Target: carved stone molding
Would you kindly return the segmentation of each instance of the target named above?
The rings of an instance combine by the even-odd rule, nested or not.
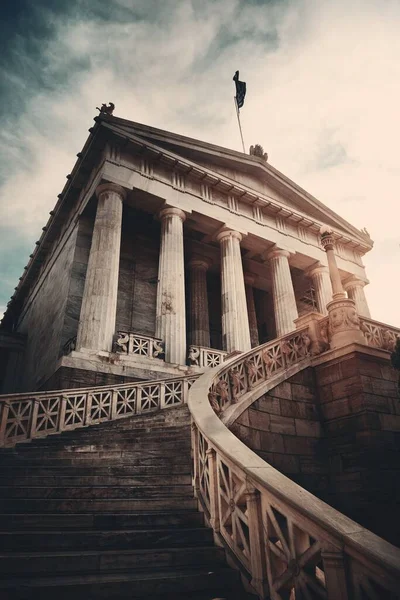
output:
[[[340,298],[334,300],[327,305],[329,320],[329,337],[331,350],[352,343],[358,343],[365,344],[366,342],[360,326],[360,320],[356,310],[355,302],[348,298]]]

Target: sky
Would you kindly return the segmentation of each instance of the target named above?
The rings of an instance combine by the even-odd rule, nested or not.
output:
[[[241,146],[233,103],[234,87],[232,77],[237,68],[247,85],[247,96],[241,115],[246,147],[259,142],[268,153],[271,164],[358,228],[366,227],[376,244],[364,260],[370,284],[365,289],[373,318],[400,327],[399,301],[400,285],[398,276],[400,261],[399,207],[400,171],[398,144],[400,137],[400,2],[393,0],[73,0],[2,0],[0,30],[0,274],[0,316],[10,298],[37,239],[87,137],[99,104],[112,101],[116,106],[114,115],[238,150]]]

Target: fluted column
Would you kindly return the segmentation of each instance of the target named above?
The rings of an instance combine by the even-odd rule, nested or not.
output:
[[[360,279],[356,277],[352,277],[344,282],[344,288],[348,295],[348,297],[355,301],[356,309],[359,315],[365,317],[370,318],[370,312],[364,290],[364,286],[369,282]]]
[[[127,193],[121,186],[109,183],[99,185],[96,191],[98,203],[87,270],[79,324],[77,338],[77,351],[83,348],[98,351],[111,351],[113,338],[115,332],[120,250],[123,201]]]
[[[179,209],[173,208],[167,208],[160,211],[161,225],[161,237],[159,261],[156,315],[156,336],[162,339],[165,343],[165,360],[170,363],[185,364],[186,356],[185,293],[184,270],[183,223],[185,219],[185,213]]]
[[[219,240],[221,248],[221,285],[222,307],[222,328],[224,349],[230,352],[235,350],[246,351],[251,349],[249,325],[242,262],[240,250],[240,242],[242,238],[241,233],[230,230],[226,230],[218,234],[217,239]]]
[[[310,269],[306,274],[307,276],[311,278],[316,295],[318,311],[322,314],[327,315],[328,313],[326,306],[332,299],[333,291],[328,268],[321,265]]]
[[[210,265],[210,261],[205,258],[193,256],[188,265],[190,274],[189,278],[190,282],[190,322],[191,344],[198,346],[210,347],[209,311],[207,289],[207,271]]]
[[[254,291],[253,287],[255,279],[252,275],[245,274],[244,278],[248,315],[250,335],[251,345],[253,347],[259,346],[259,338],[258,331],[257,318],[254,299]]]
[[[277,337],[284,335],[296,329],[294,321],[298,317],[298,313],[288,259],[290,255],[290,252],[280,249],[274,249],[266,256],[270,263],[272,279],[272,290],[274,306],[275,318]]]

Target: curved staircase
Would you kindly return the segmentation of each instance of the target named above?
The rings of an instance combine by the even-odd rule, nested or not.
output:
[[[400,584],[400,551],[301,488],[250,450],[227,428],[243,410],[267,391],[312,363],[313,332],[307,328],[251,350],[195,377],[126,384],[120,386],[17,395],[1,398],[0,511],[1,562],[0,598],[7,600],[121,598],[150,598],[237,599],[250,597],[241,585],[259,597],[277,600],[396,600]]]

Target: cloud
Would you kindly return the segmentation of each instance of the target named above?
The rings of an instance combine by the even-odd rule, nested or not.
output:
[[[82,146],[99,102],[114,101],[117,115],[229,147],[241,149],[233,103],[232,73],[238,68],[249,89],[242,117],[246,145],[262,143],[272,164],[358,227],[366,226],[377,245],[365,260],[371,285],[366,288],[374,318],[398,324],[397,301],[399,290],[394,268],[399,262],[398,208],[397,191],[400,187],[397,145],[400,132],[398,113],[399,99],[400,5],[393,0],[355,0],[350,4],[344,0],[243,1],[235,0],[168,0],[164,2],[120,0],[77,0],[67,3],[40,0],[32,11],[10,16],[15,36],[8,37],[0,63],[0,74],[7,89],[2,104],[2,126],[0,130],[0,219],[9,239],[1,238],[0,269],[3,274],[0,302],[6,303],[46,219]]]

